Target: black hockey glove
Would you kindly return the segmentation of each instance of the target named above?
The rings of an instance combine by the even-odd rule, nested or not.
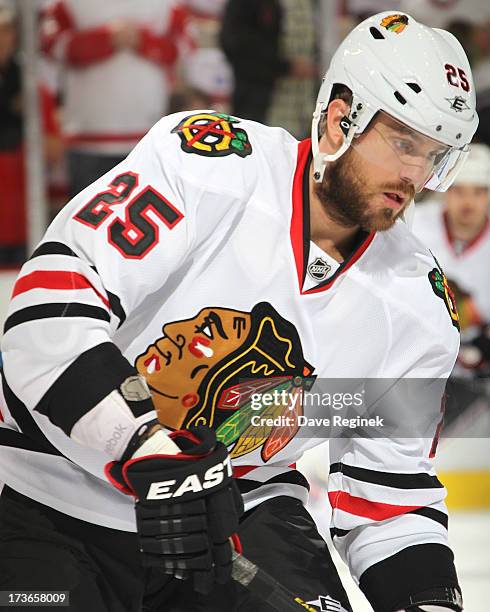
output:
[[[232,552],[230,540],[237,530],[240,516],[243,512],[242,498],[232,477],[231,463],[225,446],[216,440],[214,431],[204,426],[189,430],[175,432],[169,435],[182,451],[177,455],[155,454],[107,464],[106,474],[114,485],[125,492],[136,497],[136,517],[141,550],[143,554],[143,565],[162,568],[164,572],[180,578],[191,578],[196,591],[208,593],[215,583],[225,583],[231,578]]]

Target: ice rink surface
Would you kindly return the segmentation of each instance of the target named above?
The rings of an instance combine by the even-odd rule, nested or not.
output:
[[[463,592],[465,612],[489,612],[490,608],[490,511],[478,512],[461,512],[450,513],[449,531],[450,541],[454,551],[457,570]],[[354,612],[373,612],[372,608],[351,577],[347,567],[334,549],[332,555],[350,599]],[[326,509],[322,511],[317,501],[314,507],[307,508],[316,520],[320,531],[325,538],[330,541],[328,530],[329,514],[328,502],[325,501]]]

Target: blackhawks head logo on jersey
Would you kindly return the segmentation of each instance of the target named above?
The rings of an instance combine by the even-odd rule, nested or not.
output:
[[[451,319],[452,324],[460,331],[459,317],[455,298],[444,273],[440,267],[437,268],[434,268],[429,272],[428,277],[434,293],[444,301],[447,310]]]
[[[252,409],[252,395],[286,390],[288,398],[296,394],[301,397],[304,388],[311,385],[313,368],[304,360],[300,339],[294,325],[279,315],[269,303],[262,302],[253,307],[251,313],[219,307],[202,309],[194,318],[164,324],[162,330],[163,334],[136,359],[136,368],[146,378],[153,394],[153,400],[160,420],[165,426],[176,429],[193,425],[206,425],[215,428],[219,439],[230,448],[232,444],[231,457],[239,457],[261,447],[262,460],[266,461],[283,449],[298,431],[297,417],[302,414],[302,401],[296,401],[288,405],[278,402]],[[253,427],[251,423],[252,415],[257,414],[264,418],[280,416],[286,413],[293,418],[290,427],[268,426]]]
[[[184,118],[172,131],[180,136],[182,150],[188,153],[194,153],[205,156],[220,157],[235,154],[241,157],[246,157],[252,153],[252,148],[245,130],[235,127],[239,120],[223,113],[197,113]]]

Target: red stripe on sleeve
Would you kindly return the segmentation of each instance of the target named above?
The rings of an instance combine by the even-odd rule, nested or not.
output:
[[[64,50],[64,57],[69,64],[78,67],[82,67],[105,60],[115,52],[110,29],[103,25],[98,27],[83,29],[79,29],[67,5],[63,0],[59,0],[45,10],[42,17],[41,36],[41,47],[44,53],[54,56],[57,42],[63,38],[67,41]]]
[[[42,51],[48,55],[53,53],[55,45],[63,35],[73,30],[75,26],[71,13],[63,0],[59,0],[51,4],[43,10],[41,15],[40,44]]]
[[[375,502],[362,498],[351,495],[343,491],[330,491],[328,495],[332,508],[342,510],[348,513],[378,521],[387,519],[410,512],[423,506],[407,506],[395,505],[379,502]]]
[[[240,478],[256,468],[258,466],[254,466],[246,465],[244,466],[234,466],[233,469],[233,476],[236,478]]]
[[[82,67],[102,61],[113,55],[115,50],[112,41],[112,36],[109,28],[105,26],[99,26],[100,27],[75,32],[74,31],[67,45],[66,52],[67,59],[73,66]]]
[[[14,286],[12,294],[12,298],[33,289],[41,288],[45,289],[64,290],[71,290],[92,289],[106,306],[109,311],[110,309],[109,301],[81,274],[75,272],[65,271],[35,271],[18,279]]]
[[[178,52],[177,46],[171,35],[167,36],[159,36],[147,28],[142,28],[140,31],[140,44],[138,49],[138,53],[148,59],[157,63],[167,66],[174,64],[177,58]]]

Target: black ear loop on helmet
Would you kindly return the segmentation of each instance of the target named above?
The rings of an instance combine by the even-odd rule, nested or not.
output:
[[[341,129],[344,134],[345,138],[346,136],[347,138],[352,122],[347,116],[343,116],[339,124]]]

